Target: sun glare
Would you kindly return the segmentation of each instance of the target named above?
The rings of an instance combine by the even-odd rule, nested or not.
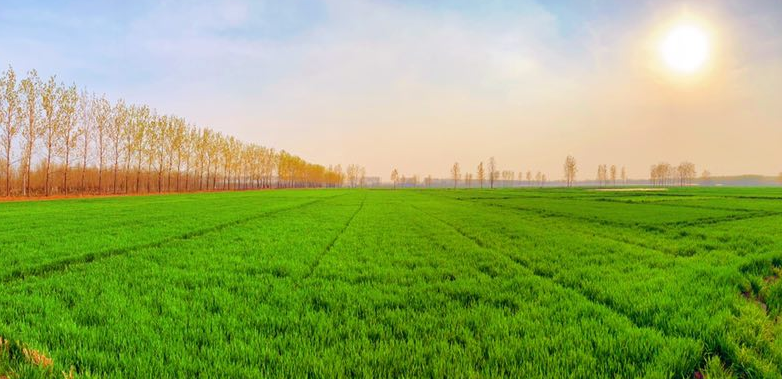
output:
[[[689,74],[694,73],[703,68],[709,58],[710,52],[710,41],[707,32],[701,27],[694,24],[683,23],[674,26],[665,34],[659,46],[661,57],[667,66],[672,70],[680,73]]]

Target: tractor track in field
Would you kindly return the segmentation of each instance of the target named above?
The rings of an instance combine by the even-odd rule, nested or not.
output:
[[[663,206],[677,208],[683,208],[698,209],[713,210],[733,212],[743,212],[754,213],[763,212],[771,214],[781,214],[780,212],[776,212],[759,209],[754,209],[736,208],[687,204],[677,204],[676,201],[680,201],[679,199],[675,200],[671,200],[651,202],[641,202],[625,201],[617,199],[601,198],[591,200],[589,201],[631,205],[648,205]]]
[[[74,266],[89,264],[101,260],[116,256],[123,255],[150,248],[158,248],[171,243],[188,240],[244,224],[255,220],[285,212],[299,209],[344,195],[339,195],[321,198],[292,206],[269,211],[235,220],[191,231],[152,242],[122,248],[105,250],[62,259],[32,268],[15,270],[0,278],[0,283],[6,284],[17,281],[21,281],[29,277],[41,277],[53,275],[59,272],[63,272]]]
[[[538,211],[526,208],[521,208],[493,203],[487,203],[479,201],[459,200],[488,207],[495,207],[511,211],[524,212],[529,213],[541,218],[554,218],[565,219],[570,221],[574,220],[590,224],[598,223],[601,225],[619,228],[625,230],[632,229],[638,227],[631,225],[627,225],[610,221],[604,222],[600,220],[575,218],[572,218],[564,214],[542,214]],[[638,242],[627,240],[619,239],[604,233],[595,233],[591,234],[581,230],[576,232],[588,237],[597,237],[626,245],[640,248],[659,253],[668,256],[678,257],[683,255],[676,254],[672,252],[662,250],[653,246]]]
[[[665,222],[650,224],[635,224],[596,218],[585,217],[559,212],[521,206],[515,206],[479,201],[469,201],[470,203],[483,205],[489,207],[495,207],[531,213],[544,217],[554,217],[579,220],[596,224],[628,228],[652,228],[650,229],[672,227],[695,226],[706,224],[711,225],[719,223],[774,216],[782,214],[773,212],[762,211],[732,210],[739,213],[726,216],[716,217],[706,217],[693,220],[689,220]]]
[[[456,202],[465,202],[478,205],[503,209],[514,212],[527,213],[543,218],[554,218],[572,221],[578,221],[588,224],[594,224],[626,230],[659,231],[664,229],[716,224],[778,216],[782,214],[782,212],[776,212],[757,210],[732,210],[740,213],[721,217],[703,218],[696,220],[671,222],[655,224],[628,224],[615,221],[574,216],[564,213],[531,208],[480,201],[480,197],[470,200],[466,198],[457,198]],[[614,237],[605,233],[590,233],[579,230],[577,232],[585,236],[592,236],[619,243],[644,249],[673,257],[691,257],[699,255],[664,250],[648,244]]]
[[[488,207],[494,207],[517,212],[523,212],[531,214],[541,218],[556,218],[571,221],[583,222],[585,225],[592,224],[596,224],[602,226],[616,228],[623,230],[640,230],[646,233],[650,230],[660,230],[660,227],[668,228],[673,227],[683,227],[705,225],[711,225],[726,222],[752,219],[776,216],[782,213],[775,213],[753,212],[750,214],[741,214],[709,219],[709,218],[700,219],[697,221],[686,221],[666,223],[645,226],[638,224],[625,224],[618,222],[578,217],[572,217],[567,214],[543,211],[521,207],[511,206],[491,203],[473,202]],[[653,245],[635,241],[628,239],[618,238],[606,232],[588,232],[583,230],[573,229],[569,230],[588,237],[595,237],[629,246],[637,247],[668,256],[673,257],[680,257],[684,258],[697,256],[697,253],[692,253],[663,250]],[[664,237],[667,241],[670,238]]]
[[[715,218],[708,218],[663,224],[666,226],[681,227],[692,226],[713,225],[730,222],[772,217],[782,215],[782,212],[756,211],[744,211],[747,213]]]
[[[661,228],[669,228],[693,226],[709,225],[760,218],[777,216],[782,215],[782,212],[736,210],[740,214],[735,214],[719,217],[706,217],[693,220],[689,220],[666,222],[651,224],[635,224],[595,218],[583,217],[565,213],[534,208],[529,208],[521,206],[513,206],[487,202],[477,201],[467,201],[470,203],[479,205],[535,214],[541,217],[561,218],[571,220],[577,220],[600,225],[604,225],[623,228],[638,228],[646,230],[661,230]]]
[[[534,276],[547,281],[563,289],[572,291],[585,300],[597,306],[605,309],[625,319],[638,328],[644,328],[653,330],[668,338],[692,338],[673,334],[659,328],[655,325],[637,320],[634,316],[619,309],[612,302],[600,299],[594,295],[583,291],[580,287],[569,285],[556,280],[553,275],[533,268],[529,263],[491,247],[485,243],[479,238],[473,236],[454,225],[414,205],[413,208],[445,225],[480,248],[488,250],[505,258],[528,271]]]
[[[640,227],[636,225],[630,225],[609,221],[597,220],[584,218],[570,217],[564,214],[542,214],[538,211],[525,208],[512,207],[498,204],[485,204],[478,202],[476,203],[489,207],[495,207],[511,211],[526,212],[542,218],[557,218],[571,221],[575,220],[589,224],[598,224],[604,226],[613,227],[625,230],[636,229]],[[580,229],[575,231],[587,237],[597,237],[630,246],[641,248],[662,254],[668,256],[678,257],[683,256],[669,251],[662,250],[652,246],[642,243],[628,240],[620,239],[611,236],[604,233],[595,233],[591,234]]]
[[[354,212],[340,231],[334,237],[324,249],[316,256],[314,261],[310,266],[308,271],[296,284],[297,289],[300,282],[306,280],[312,276],[314,272],[320,264],[323,258],[328,254],[335,244],[340,237],[344,234],[351,224],[356,216],[363,208],[367,195],[365,194],[358,208]]]

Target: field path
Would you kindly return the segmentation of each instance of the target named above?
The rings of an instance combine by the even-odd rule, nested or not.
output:
[[[334,237],[324,249],[321,253],[316,256],[314,260],[310,265],[308,272],[297,282],[296,287],[300,286],[300,283],[311,277],[314,272],[320,264],[324,256],[325,256],[330,252],[334,245],[337,241],[345,232],[348,229],[358,213],[362,210],[366,201],[367,195],[365,194],[362,199],[360,204],[345,224],[341,231],[334,236]]]

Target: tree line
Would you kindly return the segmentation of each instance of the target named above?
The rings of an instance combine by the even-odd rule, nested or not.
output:
[[[537,185],[542,187],[547,183],[548,179],[545,173],[539,171],[533,176],[533,171],[527,171],[499,170],[497,164],[495,157],[491,157],[485,162],[481,161],[477,166],[475,172],[463,172],[460,164],[456,162],[451,166],[449,182],[451,187],[482,188],[486,187],[493,188],[497,186],[506,186],[525,185],[530,186]],[[400,186],[409,187],[417,187],[421,185],[425,187],[431,187],[435,181],[431,175],[426,176],[420,183],[418,175],[408,176],[399,173],[398,169],[394,168],[389,176],[394,189]]]
[[[441,186],[473,188],[486,186],[493,189],[497,185],[511,186],[522,185],[544,187],[548,180],[546,174],[539,171],[533,176],[532,171],[521,171],[517,173],[511,170],[498,170],[495,158],[491,157],[486,163],[480,162],[477,166],[475,173],[469,172],[464,172],[459,162],[455,162],[450,169],[450,177],[446,184],[444,180],[439,180]],[[688,162],[683,162],[676,167],[664,162],[651,166],[650,183],[655,186],[692,185],[696,179],[696,173],[695,164]],[[600,187],[619,184],[627,185],[629,180],[628,173],[624,166],[620,167],[616,165],[600,164],[597,169],[597,175],[595,181]],[[563,184],[567,187],[571,187],[575,184],[578,171],[577,160],[572,156],[568,154],[563,165]],[[390,177],[394,188],[399,186],[414,187],[419,186],[418,176],[406,177],[400,174],[397,169],[393,169]],[[431,187],[433,182],[431,174],[423,180],[424,187]],[[703,181],[708,181],[711,174],[705,169],[699,178]],[[782,172],[779,177],[782,183]]]
[[[233,136],[194,126],[181,117],[160,113],[146,105],[128,104],[121,99],[113,103],[102,96],[57,82],[55,75],[43,81],[33,69],[20,81],[10,66],[0,77],[0,174],[3,196],[48,196],[54,194],[108,194],[229,190],[276,188],[363,186],[365,178],[365,168],[354,164],[348,165],[344,173],[341,166],[325,166],[308,162],[288,152],[241,141]]]
[[[670,163],[662,162],[651,166],[650,171],[650,181],[653,186],[665,186],[678,185],[683,186],[693,184],[697,174],[696,169],[694,164],[690,162],[683,162],[676,166],[672,166]],[[710,175],[708,171],[704,171],[703,179],[707,179]]]
[[[627,172],[624,166],[619,170],[616,165],[611,165],[610,167],[606,164],[602,164],[598,166],[596,182],[601,186],[613,185],[614,186],[616,185],[618,180],[623,184],[627,184],[628,177],[627,176]]]

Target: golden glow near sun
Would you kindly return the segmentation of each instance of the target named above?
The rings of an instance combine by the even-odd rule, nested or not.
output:
[[[659,46],[659,50],[661,58],[670,69],[679,73],[688,74],[694,73],[702,69],[707,62],[711,52],[710,40],[707,32],[704,28],[693,23],[681,23],[673,26],[664,34]]]

